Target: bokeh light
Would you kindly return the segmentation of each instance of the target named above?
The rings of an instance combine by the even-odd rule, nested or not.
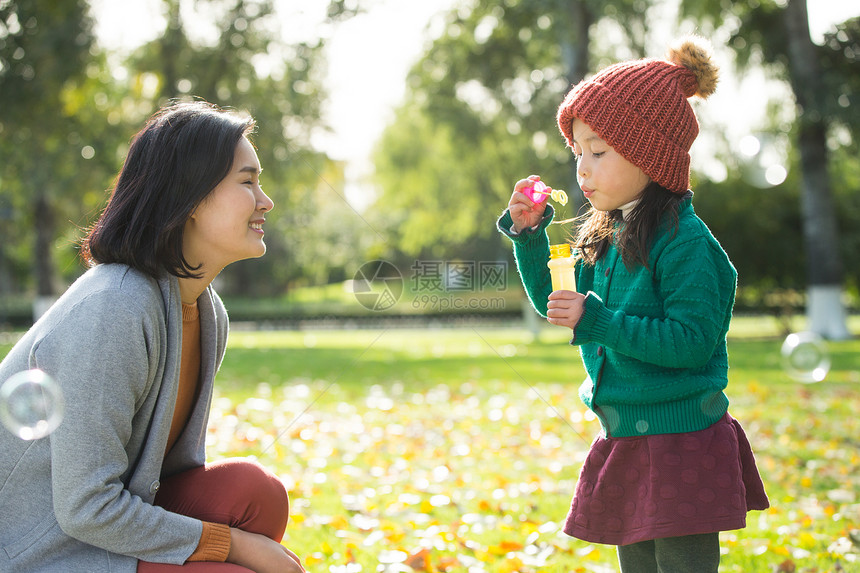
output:
[[[768,134],[757,135],[749,134],[740,139],[738,143],[738,154],[744,179],[753,186],[763,189],[775,187],[784,183],[788,176],[785,142],[781,138]]]

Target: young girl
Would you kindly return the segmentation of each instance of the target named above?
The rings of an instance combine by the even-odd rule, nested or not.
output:
[[[225,352],[228,324],[225,308],[210,283],[228,263],[265,254],[263,223],[273,204],[260,186],[260,164],[249,138],[254,120],[197,102],[172,105],[155,114],[134,138],[109,203],[83,242],[83,255],[92,266],[19,341],[0,364],[0,381],[27,369],[41,369],[59,382],[67,405],[62,423],[48,438],[27,442],[0,430],[0,570],[22,573],[71,571],[135,573],[183,572],[241,573],[304,572],[298,557],[279,543],[288,519],[288,495],[278,477],[251,461],[238,459],[206,464],[204,446],[214,378]]]
[[[517,265],[531,303],[550,323],[572,328],[571,344],[579,347],[588,376],[580,388],[580,398],[600,419],[603,434],[595,439],[584,463],[564,529],[567,534],[591,542],[616,544],[623,572],[716,572],[720,560],[719,531],[744,528],[747,510],[762,510],[769,505],[743,428],[727,414],[726,388],[728,364],[726,342],[736,287],[736,272],[722,248],[693,210],[689,181],[689,150],[699,128],[688,98],[709,96],[716,87],[717,71],[705,41],[690,37],[671,50],[667,61],[649,59],[615,64],[573,87],[558,110],[558,125],[577,160],[577,180],[590,206],[572,243],[576,259],[576,291],[552,291],[547,266],[549,250],[546,228],[554,214],[551,206],[533,202],[524,191],[540,178],[533,176],[517,182],[507,209],[498,222],[499,230],[512,238]]]

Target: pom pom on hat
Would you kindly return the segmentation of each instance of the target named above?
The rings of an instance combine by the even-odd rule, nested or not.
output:
[[[695,87],[695,92],[687,94],[687,97],[698,96],[702,98],[707,98],[715,92],[719,77],[719,69],[712,63],[710,46],[704,39],[694,36],[688,36],[676,42],[667,52],[666,60],[672,63],[689,69],[694,75],[695,83],[690,85]]]
[[[689,150],[699,131],[695,114],[687,99],[694,96],[706,98],[715,92],[720,70],[713,62],[709,43],[700,37],[688,36],[677,41],[669,50],[665,60],[647,59],[618,63],[604,69],[591,78],[582,81],[572,88],[558,109],[558,125],[569,146],[573,147],[572,124],[574,118],[579,118],[612,147],[657,183],[674,192],[683,193],[689,188]]]

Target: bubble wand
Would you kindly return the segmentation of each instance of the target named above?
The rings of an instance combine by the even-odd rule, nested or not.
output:
[[[549,188],[540,180],[534,182],[532,186],[523,188],[523,193],[536,204],[540,204],[549,197],[563,207],[568,203],[568,197],[565,191],[560,189],[554,189],[546,190]],[[562,224],[572,222],[576,220],[575,218],[570,218],[565,220],[553,221],[549,224]]]

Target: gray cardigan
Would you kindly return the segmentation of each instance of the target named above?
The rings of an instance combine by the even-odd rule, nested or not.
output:
[[[181,352],[182,316],[178,281],[174,276],[156,280],[122,265],[99,265],[84,273],[14,347],[0,364],[0,381],[28,368],[40,368],[57,380],[67,401],[63,423],[47,438],[24,442],[0,427],[0,572],[135,573],[138,560],[181,564],[194,552],[201,536],[202,522],[151,505],[162,478],[205,462],[205,436],[215,374],[224,355],[229,324],[223,304],[211,286],[198,300],[201,328],[201,390],[185,430],[166,458],[164,453],[177,393]]]

